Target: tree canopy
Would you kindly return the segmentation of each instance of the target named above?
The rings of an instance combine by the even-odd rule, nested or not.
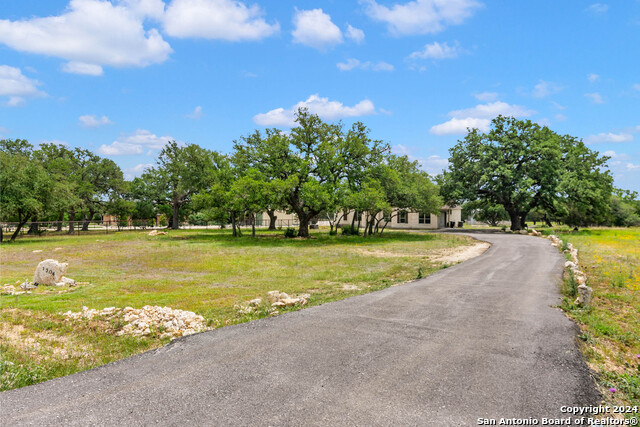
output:
[[[612,187],[612,179],[606,167],[607,157],[602,157],[596,152],[588,149],[582,142],[571,136],[562,136],[529,120],[523,121],[510,117],[499,116],[492,121],[492,129],[485,134],[474,128],[450,150],[450,165],[441,178],[444,199],[457,203],[480,201],[488,206],[501,205],[511,219],[511,230],[520,230],[530,212],[535,209],[542,210],[554,216],[561,216],[570,224],[583,225],[600,221],[607,216]]]

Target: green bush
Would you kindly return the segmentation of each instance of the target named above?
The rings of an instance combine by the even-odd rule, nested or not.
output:
[[[347,226],[343,226],[342,229],[342,235],[352,235],[357,236],[361,233],[359,233],[359,228],[355,226],[351,225]]]
[[[337,233],[337,227],[336,229],[330,230],[329,235],[333,236],[337,235],[338,231]]]
[[[294,238],[298,236],[298,232],[295,228],[291,228],[289,227],[285,229],[284,236],[287,238]]]

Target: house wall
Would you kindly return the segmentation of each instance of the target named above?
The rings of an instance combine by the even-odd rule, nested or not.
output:
[[[461,220],[461,206],[452,207],[444,206],[439,215],[430,214],[430,224],[421,224],[419,221],[419,213],[415,212],[407,212],[407,223],[399,223],[396,210],[391,221],[386,228],[397,229],[431,229],[446,228],[449,222],[454,221],[456,228]],[[279,225],[281,220],[286,221],[290,221],[297,224],[297,219],[294,213],[289,214],[282,211],[277,211],[276,214]],[[338,226],[350,225],[355,214],[352,210],[348,215],[339,222]],[[319,225],[329,225],[329,222],[321,218],[318,222]],[[366,214],[362,214],[361,228],[366,220]],[[263,218],[267,218],[266,213]],[[381,213],[377,218],[381,218]]]

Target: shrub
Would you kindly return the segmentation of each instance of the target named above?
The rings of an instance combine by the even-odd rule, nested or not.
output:
[[[291,228],[289,227],[285,229],[284,236],[287,238],[294,238],[298,236],[298,232],[295,228]]]
[[[336,229],[330,230],[329,235],[333,236],[337,235],[337,227]]]
[[[343,226],[342,229],[342,235],[352,235],[357,236],[361,233],[359,233],[359,228],[355,226],[351,225],[347,226]]]

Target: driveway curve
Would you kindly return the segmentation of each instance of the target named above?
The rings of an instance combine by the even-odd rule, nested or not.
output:
[[[565,418],[561,406],[583,406],[597,404],[599,397],[592,378],[576,346],[577,327],[554,306],[559,302],[558,287],[564,259],[548,240],[520,235],[491,234],[469,235],[493,244],[483,255],[410,283],[324,305],[178,339],[166,347],[88,371],[17,390],[0,393],[0,425],[410,425],[443,426],[478,425],[478,418]]]

